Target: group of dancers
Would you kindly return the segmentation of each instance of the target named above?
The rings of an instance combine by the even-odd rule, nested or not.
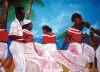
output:
[[[96,53],[93,48],[85,43],[82,42],[83,37],[82,36],[81,31],[83,30],[84,26],[88,28],[95,33],[100,36],[100,31],[98,30],[96,30],[92,27],[91,27],[89,23],[85,22],[83,22],[83,19],[80,14],[77,13],[73,14],[71,18],[73,23],[73,26],[69,28],[66,32],[66,37],[62,48],[60,49],[62,50],[57,50],[56,43],[56,36],[53,32],[52,34],[52,29],[48,26],[44,26],[42,27],[43,35],[42,40],[42,44],[34,42],[34,38],[32,33],[31,30],[33,26],[32,21],[30,20],[24,19],[25,16],[25,12],[23,7],[17,7],[15,10],[16,17],[15,20],[13,20],[10,27],[10,30],[9,35],[7,31],[8,30],[2,29],[4,28],[1,23],[0,26],[0,59],[1,61],[6,59],[8,50],[7,48],[7,44],[8,36],[10,37],[8,38],[12,40],[10,47],[9,47],[12,54],[15,66],[14,72],[61,72],[63,71],[62,64],[69,69],[69,72],[89,72],[89,69],[85,67],[86,64],[94,61],[95,53],[97,58],[98,64],[98,72],[100,72],[100,68],[99,63],[100,65],[100,47],[97,48]],[[70,42],[69,46],[67,50],[64,50],[64,49],[69,40]],[[2,67],[0,67],[0,72],[5,72],[5,70],[2,65]],[[21,22],[22,20],[24,24],[22,26]],[[3,37],[1,36],[2,34],[3,36]]]

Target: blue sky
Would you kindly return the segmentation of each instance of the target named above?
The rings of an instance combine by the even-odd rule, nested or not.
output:
[[[34,21],[34,29],[31,31],[33,32],[35,37],[41,37],[42,35],[42,26],[46,25],[50,26],[53,30],[54,33],[58,36],[62,33],[66,31],[70,26],[72,26],[71,18],[72,14],[78,12],[76,13],[80,13],[83,17],[85,22],[86,21],[89,22],[94,28],[99,29],[100,29],[100,24],[99,26],[100,22],[100,1],[98,0],[43,0],[44,4],[45,2],[45,6],[44,8],[40,8],[35,6],[32,7],[34,8],[36,13],[36,17]],[[84,27],[83,33],[89,33],[89,30],[85,28]]]
[[[73,25],[71,21],[71,17],[73,13],[77,13],[76,12],[81,14],[83,16],[84,20],[85,21],[89,22],[94,28],[99,29],[100,29],[100,1],[98,0],[43,0],[43,1],[45,5],[45,7],[44,8],[40,8],[36,6],[33,5],[32,7],[35,11],[36,16],[35,20],[31,19],[33,23],[34,27],[33,27],[32,31],[34,35],[34,37],[38,37],[41,38],[43,34],[42,31],[42,26],[46,25],[50,26],[53,30],[53,34],[54,33],[58,36],[64,32],[71,26]],[[85,28],[84,27],[83,33],[89,33],[89,30]],[[8,22],[8,26],[7,28],[9,31],[10,27],[10,22]]]

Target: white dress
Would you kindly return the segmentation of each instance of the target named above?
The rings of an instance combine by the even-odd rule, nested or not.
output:
[[[100,46],[99,46],[96,51],[97,62],[98,72],[100,72]]]
[[[79,30],[73,28],[69,28],[67,32],[67,33],[70,37],[71,44],[70,42],[68,49],[69,50],[61,50],[55,51],[52,55],[55,59],[56,60],[68,68],[70,72],[88,72],[90,71],[86,68],[85,67],[86,63],[92,63],[90,62],[94,61],[94,51],[92,47],[84,43],[81,43],[82,38],[81,33]]]
[[[26,64],[26,68],[25,72],[42,72],[45,65],[46,65],[47,61],[43,58],[39,56],[36,52],[35,48],[34,47],[33,36],[31,32],[25,29],[23,29],[23,35],[26,36],[24,35],[28,36],[28,38],[24,38],[24,39],[26,43],[23,44],[24,48],[24,53]]]
[[[55,59],[56,60],[68,68],[70,72],[88,72],[90,71],[86,68],[85,67],[86,63],[91,63],[94,59],[94,51],[92,47],[84,43],[79,44],[81,43],[71,43],[68,48],[68,50],[59,50],[53,53],[52,55]],[[79,52],[76,50],[80,49],[78,48],[80,44],[81,47],[79,48],[82,49],[82,54],[78,54],[75,52]]]
[[[39,55],[47,60],[47,65],[46,65],[44,69],[43,67],[43,72],[62,72],[63,71],[62,66],[59,62],[58,62],[52,57],[52,53],[55,51],[57,51],[57,48],[55,43],[52,43],[53,42],[57,39],[55,39],[56,36],[55,35],[51,36],[47,35],[44,35],[43,38],[42,42],[43,41],[47,44],[43,44],[35,43],[36,48],[38,55]],[[49,42],[49,43],[48,44],[48,42]],[[51,42],[51,43],[50,43],[50,42]]]

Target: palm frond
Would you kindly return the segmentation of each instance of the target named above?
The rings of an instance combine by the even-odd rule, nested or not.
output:
[[[29,0],[12,0],[10,4],[10,6],[19,7],[17,6],[27,7],[29,2]]]
[[[41,7],[45,7],[45,5],[43,1],[41,0],[34,0],[33,3],[35,5]]]
[[[8,21],[12,21],[15,17],[15,7],[14,6],[10,6],[9,10],[8,11]]]
[[[34,9],[31,10],[30,19],[33,20],[37,17],[36,16]]]

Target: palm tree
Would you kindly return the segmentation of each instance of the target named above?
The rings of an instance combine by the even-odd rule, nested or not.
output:
[[[13,1],[10,6],[9,8],[9,12],[8,17],[9,21],[12,21],[13,20],[15,16],[14,11],[15,7],[20,6],[24,7],[25,9],[26,11],[27,9],[26,18],[26,19],[30,19],[28,18],[34,19],[36,17],[34,9],[32,9],[32,5],[33,5],[37,6],[41,8],[45,7],[45,6],[42,0],[13,0]]]
[[[7,23],[7,18],[9,22],[10,21],[14,19],[15,15],[15,13],[14,12],[16,11],[14,11],[15,7],[21,6],[27,8],[28,8],[27,15],[26,13],[26,18],[29,19],[31,13],[31,18],[34,19],[35,17],[35,12],[32,8],[32,4],[33,4],[40,7],[44,7],[44,4],[42,0],[33,0],[35,1],[31,0],[0,0],[0,6],[2,9],[2,10],[0,18],[0,23],[5,25],[6,27]]]
[[[34,4],[35,6],[35,4],[41,7],[44,7],[44,2],[43,4],[42,0],[29,0],[28,9],[26,16],[26,19],[29,19],[30,15],[30,14],[32,11],[31,12],[32,8],[32,4]],[[33,12],[34,12],[34,11],[33,10]]]
[[[5,25],[4,29],[5,27],[6,29],[7,20],[8,12],[9,4],[9,0],[0,0],[0,4],[2,8],[2,10],[0,18],[0,23]]]
[[[0,6],[2,9],[2,10],[0,18],[0,24],[5,24],[3,25],[7,26],[7,20],[9,20],[10,18],[10,21],[15,17],[14,8],[18,6],[21,6],[27,8],[28,6],[28,12],[27,10],[26,18],[29,19],[30,15],[30,13],[33,18],[35,17],[35,13],[33,9],[32,8],[32,4],[36,5],[40,7],[44,7],[44,2],[43,4],[42,0],[34,0],[34,3],[33,0],[0,0]],[[10,67],[12,65],[12,61],[11,59],[9,63],[7,66],[7,68]],[[6,61],[7,60],[3,61],[6,62]],[[4,63],[1,65],[2,66]],[[8,13],[9,11],[9,15]],[[11,57],[10,55],[9,57]],[[9,19],[7,19],[7,18],[8,18]],[[11,65],[9,66],[8,66],[9,65]]]
[[[26,19],[29,19],[32,7],[33,0],[30,0],[28,6],[28,10],[26,15]]]

